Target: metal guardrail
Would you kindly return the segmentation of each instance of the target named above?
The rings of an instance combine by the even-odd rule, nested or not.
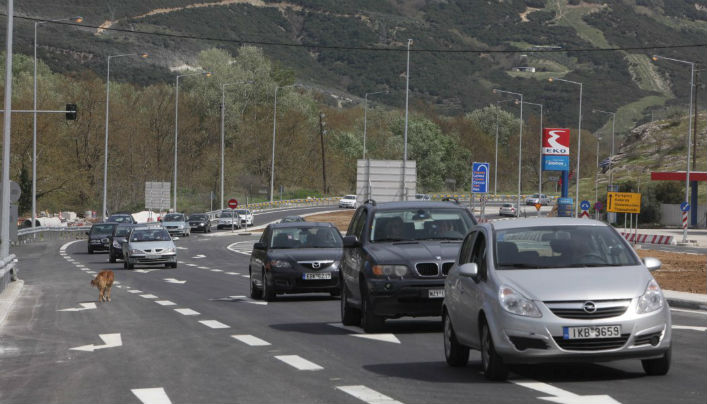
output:
[[[90,230],[91,226],[56,227],[41,227],[18,229],[18,241],[14,244],[24,244],[36,241],[54,240],[73,239],[80,239],[86,237],[85,232]]]
[[[16,265],[17,259],[14,253],[1,260],[0,261],[0,293],[2,293],[8,284],[13,281],[17,281],[17,270]]]

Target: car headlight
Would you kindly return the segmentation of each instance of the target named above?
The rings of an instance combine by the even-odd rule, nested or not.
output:
[[[104,243],[108,243],[110,242],[109,238],[104,238],[100,240],[102,241],[100,242]]]
[[[169,247],[171,248],[164,249],[162,252],[163,254],[176,253],[176,248],[174,247]]]
[[[534,302],[526,298],[510,287],[506,286],[501,286],[499,290],[499,300],[502,308],[510,313],[522,316],[540,318],[542,314]]]
[[[201,225],[199,226],[203,226],[206,224],[203,222],[199,224]]]
[[[374,265],[372,269],[373,274],[377,276],[394,276],[401,277],[405,276],[408,272],[408,267],[405,265]]]
[[[271,261],[270,262],[270,267],[273,268],[277,268],[282,269],[287,268],[291,268],[292,266],[290,262],[286,260],[273,260]]]
[[[643,295],[639,297],[637,307],[637,313],[640,314],[649,313],[661,309],[664,304],[664,299],[660,287],[654,278],[648,284]]]
[[[114,248],[119,249],[121,248],[121,246],[119,242],[118,241],[114,241],[112,244]]]
[[[144,251],[137,249],[130,249],[130,253],[133,254],[145,254]]]

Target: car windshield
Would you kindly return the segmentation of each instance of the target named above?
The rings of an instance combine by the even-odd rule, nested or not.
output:
[[[391,241],[440,240],[462,240],[473,224],[471,217],[462,209],[443,209],[409,208],[411,209],[389,210],[376,212],[372,223],[370,241],[375,242]]]
[[[513,207],[513,205],[509,203],[505,203],[501,206],[503,207],[507,207],[505,208],[512,207]]]
[[[131,227],[123,226],[118,226],[115,231],[115,236],[118,237],[126,237],[130,232],[132,228]]]
[[[356,196],[354,195],[347,195],[342,199],[356,199]]]
[[[189,217],[190,220],[198,221],[202,221],[207,220],[207,216],[203,214],[194,214]]]
[[[163,221],[167,222],[171,222],[184,221],[184,215],[180,214],[168,214],[164,217]]]
[[[91,229],[91,233],[94,234],[112,234],[114,227],[115,229],[115,224],[95,224]]]
[[[566,268],[587,267],[628,266],[639,265],[639,262],[619,234],[607,226],[549,226],[545,227],[530,227],[514,229],[496,230],[495,253],[496,268],[501,270],[510,269]]]
[[[134,230],[130,237],[130,242],[138,242],[161,241],[167,241],[171,240],[169,234],[166,230],[162,229],[145,229],[143,230]]]
[[[250,213],[246,210],[244,209],[242,210],[237,210],[236,212],[240,215],[246,215]]]
[[[127,215],[118,215],[116,216],[110,216],[108,220],[109,222],[126,223],[124,222],[130,223],[134,222],[133,221],[132,217]]]
[[[233,216],[233,212],[222,212],[219,217],[222,218],[232,218]]]
[[[342,239],[338,230],[332,227],[290,227],[286,228],[275,228],[272,233],[270,247],[276,249],[307,248],[342,248]]]

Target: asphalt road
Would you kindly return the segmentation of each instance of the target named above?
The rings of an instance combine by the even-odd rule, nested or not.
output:
[[[87,254],[85,241],[62,244],[37,244],[18,248],[25,288],[0,331],[0,403],[234,403],[459,403],[463,402],[496,403],[581,403],[706,403],[707,351],[705,333],[707,313],[673,310],[674,335],[673,366],[668,376],[646,377],[638,360],[593,364],[551,365],[515,367],[509,382],[487,382],[480,373],[480,356],[473,351],[468,367],[451,369],[444,362],[440,318],[389,320],[383,334],[367,335],[357,328],[340,326],[339,300],[322,294],[284,296],[273,302],[252,301],[248,296],[247,259],[256,236],[233,235],[226,231],[177,239],[179,263],[178,269],[144,268],[123,271],[122,264],[108,264],[107,254]],[[111,303],[97,304],[97,290],[88,286],[93,273],[103,269],[114,270],[117,282]],[[284,211],[256,217],[256,225],[287,214],[298,214]]]

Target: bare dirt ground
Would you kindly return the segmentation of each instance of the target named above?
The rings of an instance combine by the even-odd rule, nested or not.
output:
[[[704,293],[707,288],[707,261],[705,255],[669,252],[646,249],[638,249],[637,252],[640,257],[653,257],[659,259],[663,264],[661,269],[652,273],[663,289],[695,293]],[[337,212],[308,216],[307,221],[333,222],[342,233],[346,232],[354,210],[342,210]]]

